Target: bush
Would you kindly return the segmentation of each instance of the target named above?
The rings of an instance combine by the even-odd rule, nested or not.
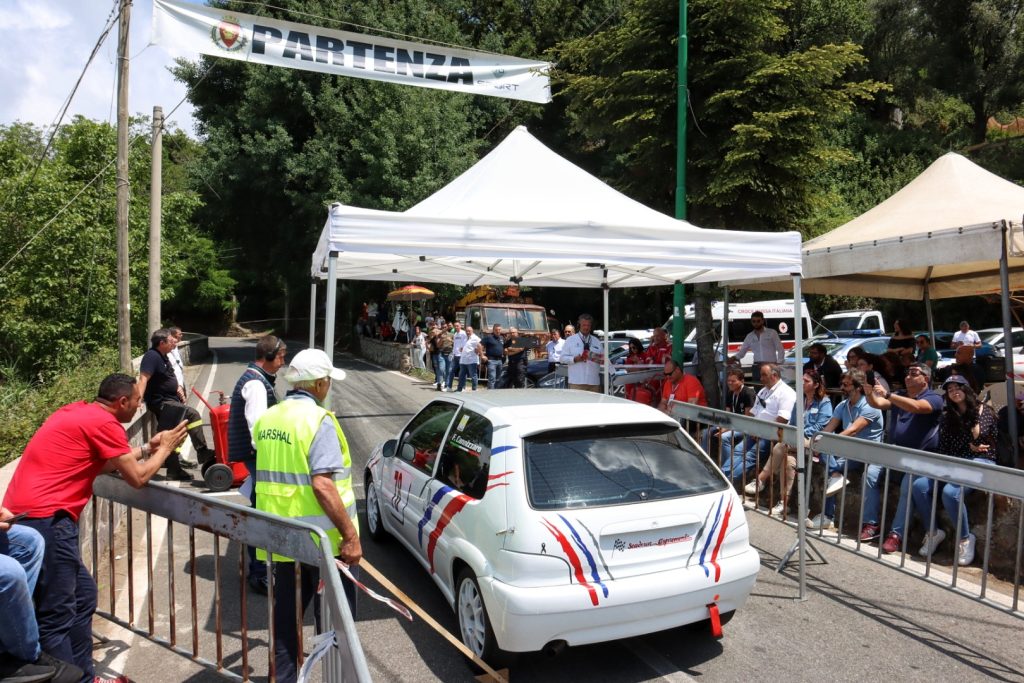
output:
[[[99,383],[107,375],[118,370],[117,351],[108,350],[94,354],[77,366],[63,373],[53,375],[55,379],[46,383],[41,381],[27,382],[19,378],[13,367],[0,367],[0,467],[20,456],[32,435],[57,408],[72,402],[95,399]]]

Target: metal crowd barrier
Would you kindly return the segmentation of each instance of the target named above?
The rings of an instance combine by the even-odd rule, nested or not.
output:
[[[92,573],[106,594],[108,606],[101,597],[97,614],[230,680],[250,681],[254,674],[274,682],[273,573],[271,563],[267,561],[270,597],[266,598],[266,641],[251,638],[247,600],[247,545],[257,546],[296,560],[296,625],[299,647],[298,668],[303,666],[303,615],[301,611],[299,563],[320,567],[321,591],[321,632],[335,634],[334,642],[320,661],[321,680],[370,682],[371,677],[326,533],[321,528],[153,481],[139,490],[110,474],[95,479],[94,497],[110,501],[106,531],[108,538],[105,568],[97,552],[98,506],[92,506]],[[179,637],[176,567],[174,535],[180,526],[184,526],[189,539],[187,572],[190,627],[186,640]],[[201,604],[198,588],[197,533],[201,543],[212,541],[213,587],[207,604]],[[166,552],[162,563],[155,558],[161,549],[154,547],[154,528],[166,522]],[[126,506],[124,537],[115,539],[115,504]],[[266,670],[249,657],[253,646],[266,647],[268,653]],[[144,515],[145,533],[144,548],[138,548],[134,529],[138,515]],[[146,609],[145,626],[136,623],[136,607],[141,599]],[[238,559],[228,559],[225,541],[237,543]],[[137,587],[135,568],[137,562],[145,562],[145,577]],[[158,614],[158,593],[165,593],[167,615]],[[229,594],[230,572],[237,572],[237,595]],[[237,598],[238,621],[224,608]],[[200,628],[199,619],[202,611],[208,614],[206,627]],[[238,649],[226,650],[236,642],[236,626]],[[167,629],[161,629],[165,616]]]
[[[1020,604],[1022,555],[1024,551],[1024,471],[996,465],[823,432],[806,450],[807,470],[804,491],[806,509],[822,511],[829,474],[824,453],[847,459],[842,470],[848,484],[836,494],[835,529],[804,529],[808,541],[829,543],[1019,617],[1024,617]],[[713,426],[734,430],[758,440],[778,441],[779,437],[789,446],[796,447],[796,428],[692,404],[671,402],[671,411],[691,432]],[[902,544],[897,552],[885,554],[881,544],[891,530],[903,476],[908,487],[921,478],[933,479],[928,520],[921,520],[916,514],[909,498],[903,520]],[[970,490],[965,503],[977,541],[973,563],[967,566],[959,565],[959,534],[963,528],[962,509],[958,509],[956,519],[945,519],[939,499],[945,482]],[[864,522],[867,471],[870,464],[884,468],[879,475],[880,501],[878,540],[862,542],[859,535]],[[782,522],[804,526],[804,519],[787,514],[792,502],[778,492],[787,460],[782,458],[779,471],[772,471],[764,490],[749,503],[752,510],[767,514],[780,498],[783,504]],[[938,551],[927,557],[916,558],[914,553],[929,528],[944,529],[947,535]],[[724,454],[719,442],[708,453],[721,467]],[[1012,558],[993,551],[996,543],[1012,547]],[[741,491],[749,480],[746,472],[738,482]],[[791,497],[800,495],[798,478]],[[757,468],[764,467],[765,459],[760,459]],[[814,462],[821,453],[820,463]]]

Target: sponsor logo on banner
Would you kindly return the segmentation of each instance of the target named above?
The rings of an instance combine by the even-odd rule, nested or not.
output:
[[[336,30],[241,13],[225,14],[216,8],[179,0],[154,0],[152,42],[183,50],[253,63],[431,88],[544,103],[551,99],[547,73],[550,63],[453,47]]]
[[[225,16],[219,24],[211,29],[211,38],[215,45],[226,51],[231,52],[243,49],[248,42],[241,26],[233,16]]]

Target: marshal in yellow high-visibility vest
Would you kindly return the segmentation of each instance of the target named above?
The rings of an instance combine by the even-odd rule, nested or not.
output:
[[[338,556],[342,539],[340,533],[320,506],[313,489],[308,456],[311,444],[325,418],[329,418],[334,427],[341,445],[344,469],[333,474],[338,493],[354,526],[358,529],[356,501],[351,478],[351,458],[345,436],[335,416],[311,400],[296,398],[282,401],[266,411],[256,422],[253,432],[257,455],[256,490],[256,509],[284,517],[311,523],[324,529],[332,544],[331,556]],[[257,558],[265,561],[267,553],[265,549],[257,549]],[[273,561],[292,561],[292,559],[273,553]]]

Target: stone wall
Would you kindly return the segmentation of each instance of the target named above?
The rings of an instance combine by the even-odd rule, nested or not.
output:
[[[391,342],[386,342],[366,337],[358,337],[359,345],[359,354],[368,360],[381,366],[407,372],[411,371],[411,347],[407,344],[402,344]]]

